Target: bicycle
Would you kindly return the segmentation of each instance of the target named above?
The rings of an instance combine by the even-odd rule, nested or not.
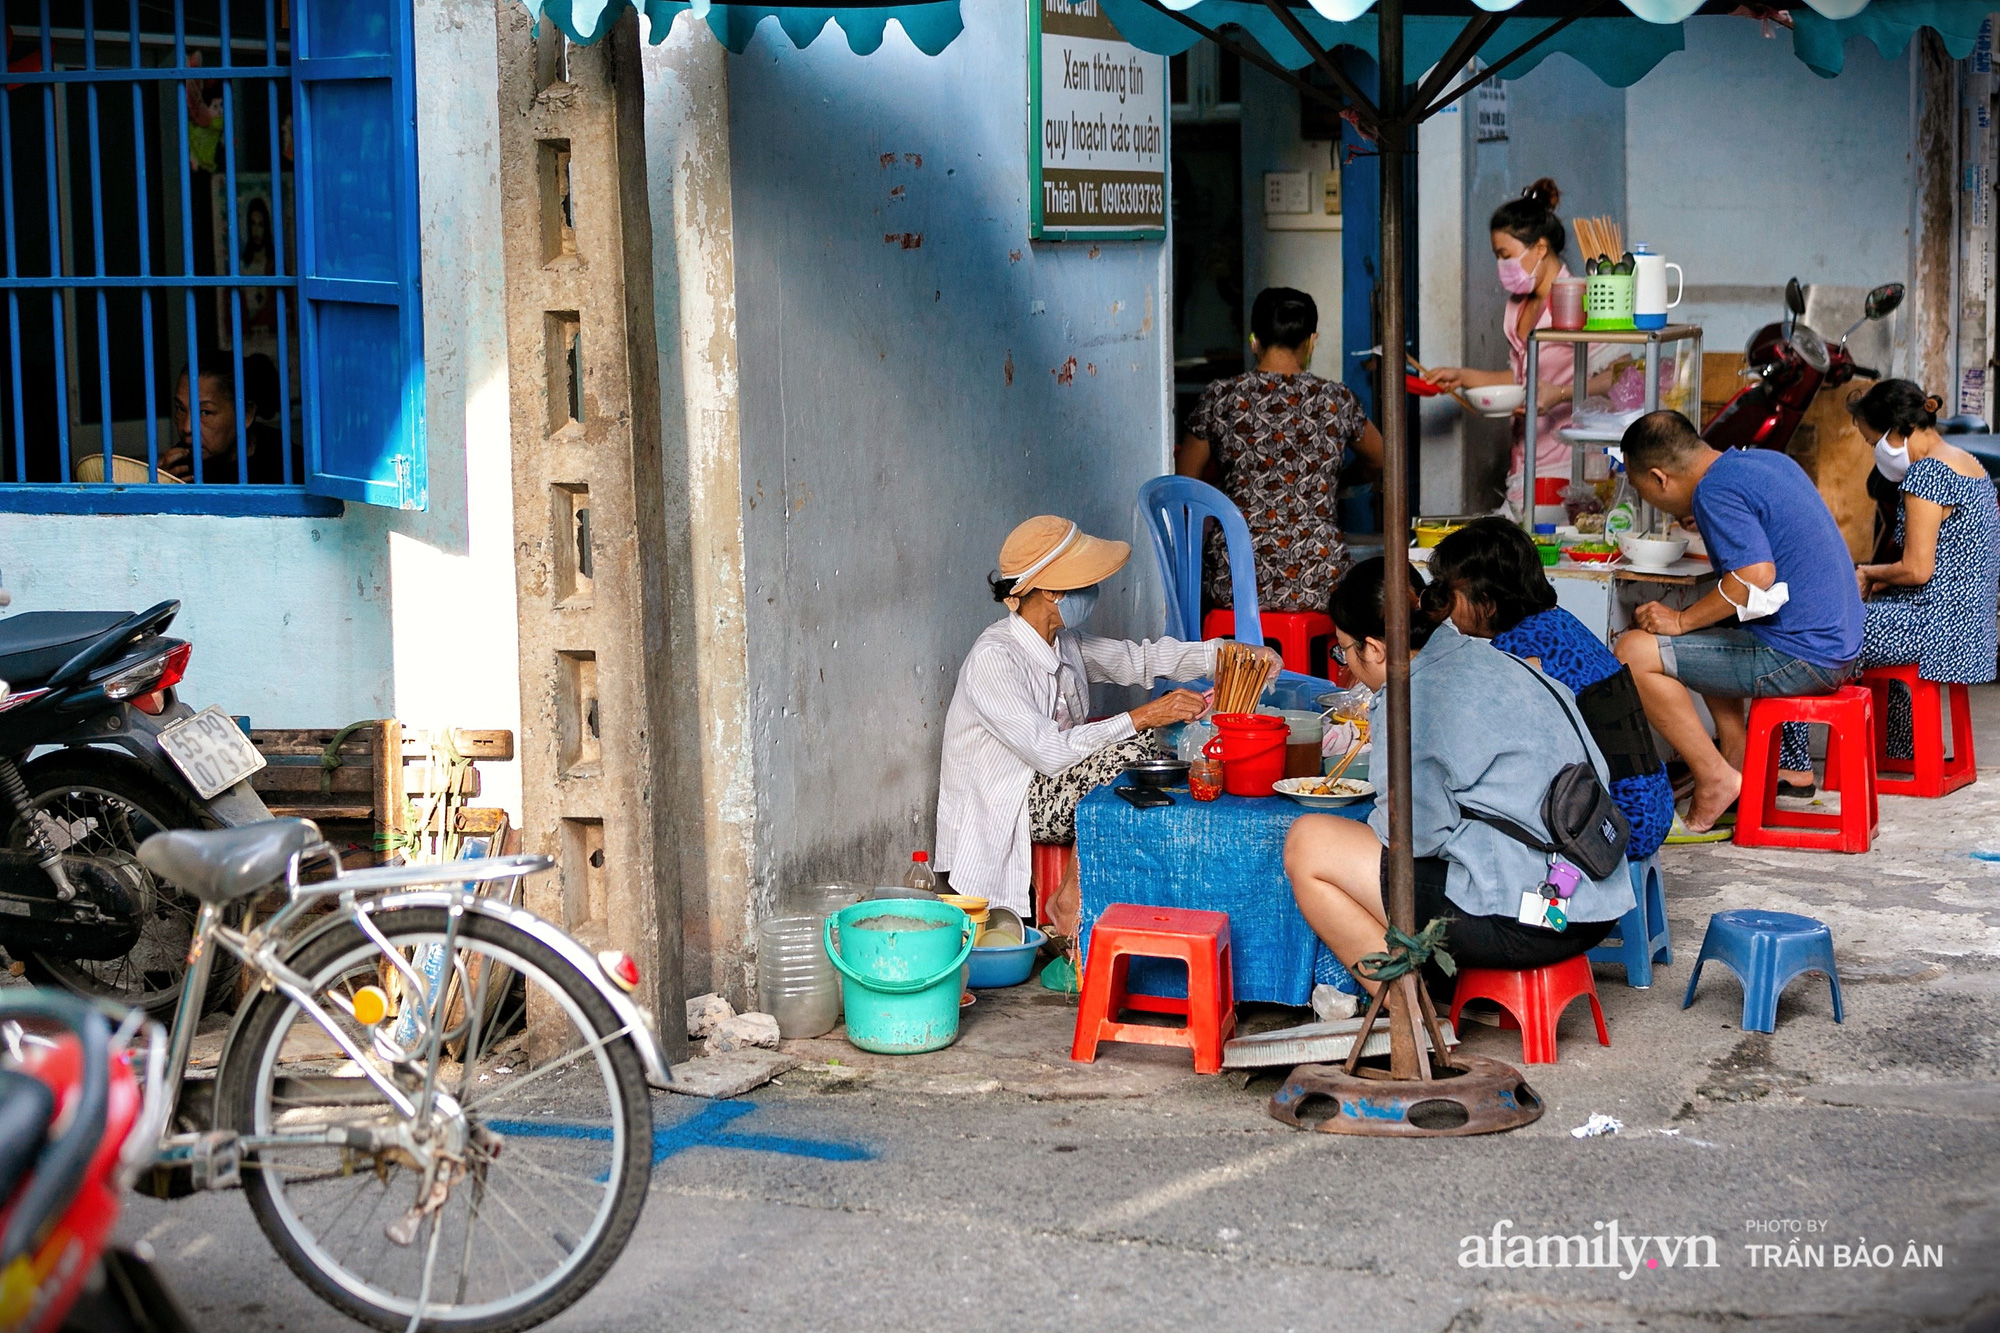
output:
[[[597,955],[514,902],[524,878],[554,865],[549,857],[523,855],[346,872],[310,820],[280,819],[227,830],[163,832],[139,847],[140,862],[199,901],[188,971],[166,1054],[166,1105],[178,1106],[205,990],[218,950],[239,960],[254,987],[233,1018],[213,1080],[210,1129],[159,1134],[155,1177],[180,1170],[192,1189],[241,1184],[261,1229],[290,1267],[317,1295],[358,1320],[386,1330],[510,1333],[549,1320],[600,1280],[627,1243],[647,1195],[652,1147],[649,1087],[671,1083],[647,1014],[632,998],[639,972],[625,954]],[[225,909],[282,881],[289,901],[260,925],[229,926]],[[302,869],[329,862],[332,878],[302,883]],[[475,886],[505,881],[505,893],[478,894]],[[308,916],[331,897],[332,911]]]

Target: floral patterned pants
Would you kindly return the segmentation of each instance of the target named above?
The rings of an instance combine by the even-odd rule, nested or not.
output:
[[[1093,789],[1115,780],[1129,764],[1143,759],[1165,757],[1167,752],[1150,730],[1102,748],[1054,777],[1036,773],[1030,785],[1028,803],[1032,843],[1069,844],[1076,839],[1075,813],[1078,802]]]

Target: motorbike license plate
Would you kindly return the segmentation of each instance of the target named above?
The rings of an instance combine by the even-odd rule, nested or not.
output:
[[[250,742],[230,715],[213,706],[160,732],[158,737],[161,747],[202,800],[208,800],[266,766],[266,759]]]

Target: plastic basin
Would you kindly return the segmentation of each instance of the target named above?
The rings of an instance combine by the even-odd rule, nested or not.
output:
[[[1025,983],[1032,973],[1037,949],[1046,939],[1045,933],[1029,926],[1026,940],[1023,944],[992,947],[975,947],[971,952],[969,985],[975,989],[991,989],[1009,987]]]

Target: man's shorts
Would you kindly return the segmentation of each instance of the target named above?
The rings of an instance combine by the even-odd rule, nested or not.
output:
[[[1756,698],[1824,695],[1850,681],[1854,666],[1822,667],[1768,646],[1741,626],[1718,626],[1679,636],[1655,635],[1665,672],[1699,695],[1730,698]]]

